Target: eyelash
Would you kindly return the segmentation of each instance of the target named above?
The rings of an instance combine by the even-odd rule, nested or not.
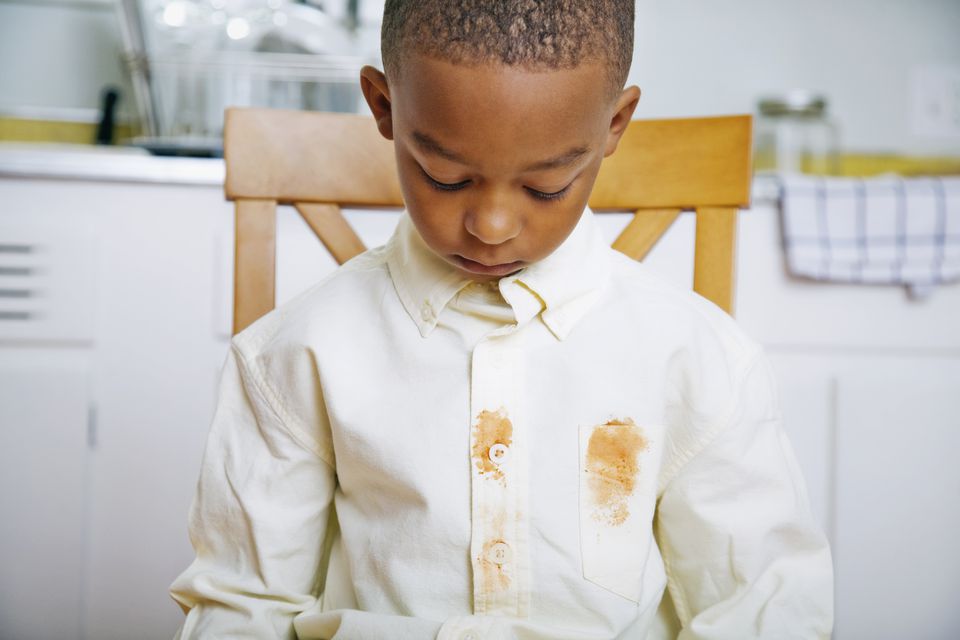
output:
[[[437,181],[424,171],[423,173],[429,184],[439,191],[448,192],[461,190],[469,184],[469,180],[456,183],[445,183]],[[547,193],[526,187],[525,188],[533,197],[539,200],[550,201],[557,201],[563,198],[569,192],[570,184],[559,191],[551,193]]]
[[[547,193],[527,188],[528,192],[536,198],[541,200],[550,201],[557,201],[562,199],[568,192],[570,187],[568,186],[559,191],[551,193]]]
[[[444,183],[434,179],[427,174],[424,174],[429,183],[438,190],[443,191],[457,191],[465,187],[470,181],[463,181],[456,183]]]

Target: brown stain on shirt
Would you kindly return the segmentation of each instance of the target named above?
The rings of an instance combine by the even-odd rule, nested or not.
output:
[[[512,559],[501,565],[493,561],[493,549],[498,543],[505,542],[507,515],[502,509],[493,510],[489,507],[481,506],[481,521],[487,523],[486,532],[490,537],[483,545],[473,565],[477,580],[476,589],[482,593],[495,593],[509,589],[511,577],[511,571],[507,569]]]
[[[503,407],[495,412],[487,410],[481,411],[473,427],[472,459],[481,476],[486,476],[505,483],[505,478],[501,468],[489,459],[489,448],[498,442],[508,447],[511,445],[513,427]]]
[[[638,454],[647,448],[648,444],[639,427],[629,418],[620,420],[616,419],[594,428],[589,440],[586,457],[587,486],[594,506],[594,517],[614,526],[623,524],[629,516],[627,500],[635,489],[639,473]]]
[[[510,583],[510,576],[505,570],[506,564],[502,565],[498,564],[490,559],[494,545],[504,541],[496,539],[486,542],[484,545],[478,561],[479,568],[482,574],[482,581],[484,588],[494,592],[499,592],[509,589]]]

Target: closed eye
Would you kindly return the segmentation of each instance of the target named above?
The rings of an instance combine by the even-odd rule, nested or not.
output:
[[[565,196],[569,190],[570,184],[557,192],[544,192],[526,187],[527,191],[536,198],[543,200],[558,200]]]
[[[438,181],[431,176],[421,167],[421,170],[428,183],[436,189],[442,191],[456,191],[465,187],[470,181],[466,180],[455,183],[446,183]]]
[[[470,184],[471,180],[465,180],[454,183],[447,183],[439,181],[431,176],[421,167],[420,168],[422,173],[430,186],[437,190],[447,192],[458,191],[464,188]],[[527,192],[536,199],[544,201],[557,201],[564,197],[568,192],[572,183],[557,192],[544,192],[528,187],[524,187]]]

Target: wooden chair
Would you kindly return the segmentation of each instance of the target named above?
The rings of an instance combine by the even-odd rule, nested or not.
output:
[[[372,117],[346,114],[236,108],[227,110],[225,126],[226,196],[236,206],[236,241],[233,333],[237,333],[275,306],[275,247],[276,205],[293,204],[339,264],[364,251],[364,245],[341,214],[339,206],[383,208],[403,206],[391,143],[379,135]],[[616,153],[604,161],[589,203],[594,212],[632,211],[636,214],[612,246],[634,259],[642,260],[683,210],[696,211],[694,290],[729,312],[733,305],[736,216],[739,208],[749,206],[751,174],[751,119],[749,115],[704,118],[632,121],[622,138]]]

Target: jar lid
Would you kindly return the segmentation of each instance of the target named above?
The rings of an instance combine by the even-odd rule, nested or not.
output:
[[[758,101],[758,107],[761,114],[768,116],[792,115],[815,116],[822,116],[826,113],[827,103],[826,98],[821,95],[805,90],[792,90],[784,94],[764,97]]]

